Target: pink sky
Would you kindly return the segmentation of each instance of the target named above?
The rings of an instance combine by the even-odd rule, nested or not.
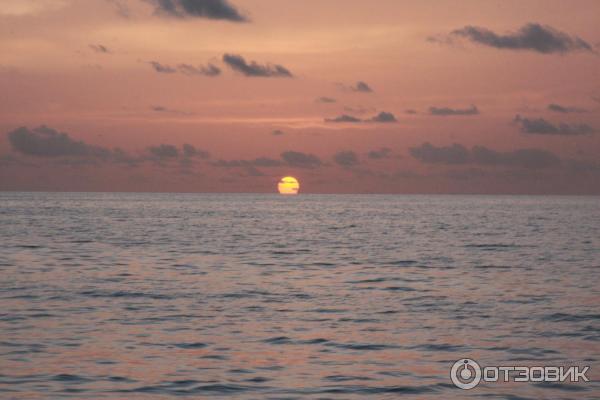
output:
[[[400,1],[307,0],[303,2],[267,0],[3,0],[0,9],[0,190],[153,191],[216,192],[275,192],[278,180],[288,174],[300,179],[302,193],[600,193],[600,2],[594,1],[471,1]]]

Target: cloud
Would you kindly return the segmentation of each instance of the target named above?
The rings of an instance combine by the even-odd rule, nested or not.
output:
[[[160,144],[162,145],[147,147],[150,154],[160,159],[176,158],[179,157],[179,152],[178,148],[173,145],[167,144]]]
[[[441,147],[437,147],[426,142],[421,145],[422,146],[410,148],[409,153],[415,158],[425,163],[440,164],[464,164],[468,162],[469,158],[469,151],[463,146],[456,143],[450,146]]]
[[[336,103],[336,99],[334,98],[322,96],[316,99],[316,102],[321,103]]]
[[[393,114],[388,112],[383,111],[376,115],[370,118],[365,119],[361,119],[347,114],[343,114],[333,118],[325,118],[324,121],[331,123],[359,123],[363,122],[382,123],[394,123],[398,121]]]
[[[413,109],[408,109],[404,111],[406,112],[404,113],[413,115],[419,113],[415,110]]]
[[[366,82],[362,81],[358,81],[355,86],[351,86],[350,89],[355,92],[370,93],[374,91],[372,89]]]
[[[333,118],[325,118],[325,122],[338,123],[359,123],[363,121],[361,119],[350,115],[344,114],[341,115]]]
[[[532,119],[522,117],[518,114],[513,121],[519,125],[520,125],[521,132],[529,134],[552,135],[563,135],[567,136],[582,135],[588,135],[594,133],[595,131],[592,127],[584,123],[574,124],[561,123],[556,125],[542,118]]]
[[[462,109],[454,109],[446,107],[437,107],[433,106],[429,108],[430,115],[441,116],[448,116],[471,115],[476,115],[480,113],[476,106],[472,105],[471,107]]]
[[[505,152],[499,152],[483,146],[474,146],[470,150],[463,145],[455,143],[450,146],[442,146],[438,147],[426,142],[417,147],[410,148],[409,153],[415,158],[425,163],[451,165],[458,165],[473,164],[491,166],[498,166],[519,167],[531,169],[535,169],[553,167],[558,165],[562,162],[555,154],[542,149],[528,148]]]
[[[545,150],[531,148],[519,149],[509,152],[498,152],[482,146],[476,146],[471,149],[471,158],[474,163],[485,165],[511,165],[535,169],[556,166],[560,164],[560,159],[554,154]]]
[[[205,66],[201,65],[199,66],[195,66],[187,64],[180,64],[176,67],[180,73],[187,75],[201,75],[213,77],[221,74],[221,69],[214,65],[209,63]]]
[[[320,166],[323,164],[322,162],[316,155],[294,151],[286,151],[281,153],[281,157],[285,163],[292,167],[305,168],[312,168]]]
[[[210,63],[206,65],[195,66],[188,64],[179,64],[176,68],[166,64],[162,64],[156,61],[150,61],[149,64],[153,67],[156,72],[160,73],[173,74],[178,72],[185,75],[192,76],[196,75],[201,75],[211,77],[217,76],[221,74],[221,69],[214,65]]]
[[[173,109],[168,108],[164,106],[156,105],[157,106],[152,106],[151,109],[152,110],[156,112],[170,114],[186,115],[190,115],[191,113],[189,112]]]
[[[74,140],[67,134],[42,125],[36,128],[30,129],[25,127],[21,127],[7,133],[9,142],[14,150],[25,155],[40,157],[86,156],[90,156],[100,158],[106,158],[111,155],[111,151],[105,148],[86,144],[82,141]]]
[[[98,53],[103,53],[107,54],[111,52],[110,51],[106,46],[99,44],[90,44],[89,47],[94,51]]]
[[[135,166],[145,162],[151,161],[161,166],[171,165],[168,161],[179,161],[185,167],[191,165],[193,159],[205,159],[210,157],[209,152],[195,148],[192,144],[183,144],[180,148],[170,144],[163,144],[148,147],[146,155],[133,155],[119,148],[112,149],[88,144],[71,138],[68,134],[43,125],[32,129],[21,127],[7,133],[8,140],[14,151],[23,155],[40,158],[53,159],[55,163],[74,166],[83,165],[96,165],[103,163],[124,164],[130,166]]]
[[[536,23],[528,23],[520,28],[517,32],[508,33],[503,35],[494,32],[486,28],[473,26],[468,26],[452,31],[450,36],[464,38],[475,43],[499,49],[524,50],[529,50],[545,54],[556,53],[564,53],[576,51],[586,51],[593,52],[592,46],[582,39],[576,36],[572,36],[549,26]]]
[[[382,159],[389,158],[391,154],[392,150],[391,149],[386,147],[379,148],[381,149],[369,151],[367,155],[370,159]]]
[[[219,160],[213,163],[214,166],[228,168],[246,168],[253,167],[251,168],[264,167],[278,167],[283,165],[283,162],[280,160],[273,159],[266,157],[259,157],[252,160]]]
[[[271,134],[274,136],[280,136],[285,134],[285,132],[281,130],[277,129],[275,130],[273,130]]]
[[[153,67],[156,72],[161,73],[176,73],[177,71],[176,69],[170,66],[166,65],[164,65],[156,61],[150,61],[149,64]]]
[[[352,151],[341,151],[332,156],[335,163],[343,167],[350,167],[355,166],[359,164],[359,160],[357,154]]]
[[[198,149],[194,146],[186,143],[182,145],[182,153],[184,157],[190,157],[188,158],[195,157],[205,159],[210,158],[210,153],[204,150]]]
[[[588,111],[585,109],[580,108],[576,107],[563,106],[556,104],[552,103],[554,104],[549,104],[547,107],[548,110],[561,113],[584,113]]]
[[[195,17],[219,20],[225,20],[235,22],[246,22],[249,20],[243,15],[232,5],[226,0],[151,0],[155,5],[157,14],[180,18],[189,17]]]
[[[179,160],[185,163],[189,163],[191,158],[206,159],[210,158],[210,153],[206,151],[199,149],[192,145],[185,142],[179,149],[176,145],[167,144],[163,144],[148,147],[147,149],[153,160],[161,162],[171,160]]]
[[[380,113],[368,120],[372,122],[383,123],[393,123],[397,122],[397,120],[394,115],[394,114],[387,112],[380,112]]]
[[[247,62],[242,56],[233,54],[223,54],[223,62],[227,64],[231,68],[236,71],[241,73],[246,76],[251,77],[282,77],[289,78],[293,77],[292,73],[286,68],[281,65],[268,63],[266,64],[259,64],[255,61]]]
[[[314,168],[323,165],[322,161],[317,156],[312,154],[293,151],[286,151],[280,154],[281,159],[275,159],[267,157],[260,157],[248,160],[243,159],[233,160],[219,160],[212,163],[215,167],[230,168],[244,168],[248,170],[253,169],[254,173],[261,172],[255,169],[258,168],[267,168],[289,166],[299,168]]]

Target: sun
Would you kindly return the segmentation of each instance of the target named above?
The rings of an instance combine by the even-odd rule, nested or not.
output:
[[[285,195],[297,195],[300,187],[298,180],[295,178],[290,176],[286,176],[281,179],[278,184],[278,190],[280,194]]]

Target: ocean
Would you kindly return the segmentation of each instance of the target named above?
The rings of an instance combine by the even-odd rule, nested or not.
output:
[[[171,399],[177,397],[256,399],[470,398],[475,399],[600,399],[600,198],[547,196],[307,195],[292,196],[239,194],[30,193],[0,192],[0,397],[4,399]],[[589,366],[589,382],[483,382],[467,391],[454,386],[449,374],[454,361],[470,358],[482,366]]]

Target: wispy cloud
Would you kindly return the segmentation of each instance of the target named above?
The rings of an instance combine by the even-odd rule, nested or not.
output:
[[[545,150],[532,148],[517,149],[513,151],[501,152],[482,146],[475,146],[469,149],[463,145],[456,143],[449,146],[436,146],[426,142],[421,145],[409,149],[409,153],[415,158],[425,163],[451,165],[474,164],[492,166],[497,166],[518,167],[535,169],[553,167],[561,163],[560,158],[553,153]]]
[[[199,75],[211,77],[215,77],[221,74],[221,69],[214,65],[210,63],[203,65],[195,66],[188,64],[179,64],[175,67],[167,64],[163,64],[157,61],[148,62],[156,72],[161,73],[170,74],[174,74],[178,72],[185,75],[192,76]]]
[[[547,110],[560,113],[584,113],[588,111],[588,110],[582,108],[569,106],[564,106],[557,104],[552,103],[547,106]]]
[[[333,159],[335,163],[343,167],[347,168],[356,166],[360,163],[359,159],[356,153],[352,151],[341,151],[333,155]]]
[[[260,64],[255,61],[247,62],[241,55],[229,54],[223,54],[223,62],[235,71],[239,72],[248,77],[280,77],[289,78],[293,77],[292,73],[288,69],[281,65],[268,63],[264,64]]]
[[[447,42],[451,43],[453,38],[462,38],[478,44],[499,49],[518,50],[528,50],[544,54],[557,53],[565,53],[579,51],[594,52],[593,48],[589,43],[577,36],[573,36],[547,25],[543,25],[538,23],[528,23],[521,27],[518,31],[501,34],[496,33],[487,28],[474,26],[469,25],[453,31],[447,36],[441,39],[433,37],[429,37],[429,41]]]
[[[281,157],[289,166],[301,168],[314,168],[323,165],[323,164],[319,157],[313,154],[294,151],[286,151],[281,153]]]
[[[383,111],[370,118],[363,119],[347,114],[343,114],[333,118],[325,118],[324,121],[330,123],[359,123],[363,122],[370,123],[396,123],[397,121],[396,117],[392,113]]]
[[[109,49],[105,46],[100,44],[90,44],[89,46],[94,52],[98,53],[102,53],[107,54],[111,53]]]
[[[374,159],[375,160],[389,158],[391,155],[392,151],[391,149],[386,147],[382,147],[382,148],[376,150],[372,150],[367,153],[367,155],[370,159]]]
[[[316,102],[321,103],[336,103],[336,99],[334,98],[323,96],[316,99]]]
[[[429,108],[429,114],[437,116],[461,116],[478,115],[480,112],[476,106],[472,105],[471,107],[467,108],[461,108],[437,107],[433,106]]]
[[[542,118],[536,118],[530,119],[517,115],[513,121],[520,126],[521,132],[529,134],[550,135],[562,135],[566,136],[583,135],[588,135],[593,133],[596,131],[592,127],[584,123],[574,124],[570,124],[564,123],[554,124]]]

